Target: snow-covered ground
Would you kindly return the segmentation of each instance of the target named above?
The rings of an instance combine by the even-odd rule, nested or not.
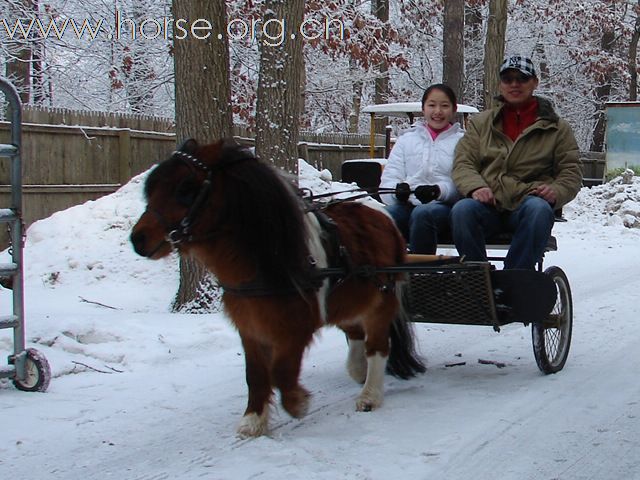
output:
[[[385,405],[372,413],[355,413],[354,401],[359,390],[344,370],[346,344],[339,330],[323,329],[305,357],[302,380],[313,395],[309,416],[295,421],[274,405],[271,436],[250,440],[237,439],[234,431],[246,404],[243,357],[239,338],[223,314],[170,314],[168,309],[177,285],[177,258],[154,262],[135,256],[128,243],[128,232],[143,208],[140,176],[113,195],[61,212],[34,224],[29,230],[25,256],[27,329],[28,345],[46,354],[54,375],[47,393],[18,392],[9,381],[0,382],[0,479],[282,479],[432,479],[515,480],[640,479],[640,228],[640,178],[584,190],[564,212],[569,221],[555,226],[560,251],[548,254],[544,265],[560,265],[570,278],[574,302],[574,331],[569,360],[560,374],[546,376],[540,373],[533,358],[530,330],[516,323],[495,334],[491,328],[421,324],[414,325],[429,371],[409,382],[387,377]],[[331,188],[316,171],[305,166],[300,182],[317,191]],[[0,355],[9,354],[13,344],[8,331],[0,332]],[[10,305],[10,291],[0,291],[0,305]],[[504,368],[478,363],[479,359],[505,363]]]

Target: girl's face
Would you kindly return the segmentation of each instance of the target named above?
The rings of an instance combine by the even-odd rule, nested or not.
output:
[[[433,129],[438,130],[445,128],[448,124],[452,122],[457,106],[453,105],[448,96],[442,91],[438,89],[435,89],[430,92],[423,106],[423,113],[427,124]]]

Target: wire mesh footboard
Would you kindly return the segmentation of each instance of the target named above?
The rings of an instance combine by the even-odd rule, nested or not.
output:
[[[409,273],[409,282],[405,292],[410,317],[414,322],[483,325],[498,327],[499,323],[497,317],[490,277],[491,264],[486,262],[470,262],[451,265],[432,266],[425,266],[419,270],[412,269]]]

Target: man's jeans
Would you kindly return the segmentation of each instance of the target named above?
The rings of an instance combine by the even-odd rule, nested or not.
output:
[[[552,206],[544,199],[534,196],[527,196],[515,211],[499,211],[492,207],[470,198],[462,199],[453,206],[451,216],[453,239],[459,254],[464,256],[466,260],[475,261],[486,261],[486,239],[501,232],[507,231],[513,233],[511,244],[504,262],[504,269],[535,269],[535,265],[543,256],[554,222],[554,214]]]
[[[438,201],[433,201],[426,204],[421,204],[417,206],[407,203],[397,203],[386,206],[387,210],[394,220],[398,228],[408,242],[411,253],[427,254],[432,254],[436,253],[439,234],[449,231],[449,222],[451,209],[451,205]]]

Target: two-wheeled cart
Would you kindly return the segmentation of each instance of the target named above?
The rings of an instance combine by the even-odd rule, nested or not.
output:
[[[0,314],[0,329],[13,329],[13,351],[8,358],[8,366],[0,366],[0,378],[11,378],[16,388],[26,391],[45,391],[49,384],[51,376],[49,363],[42,353],[32,348],[26,348],[24,302],[23,269],[23,257],[24,227],[22,219],[22,179],[21,146],[22,112],[20,100],[17,90],[8,80],[0,77],[0,89],[9,105],[10,115],[10,144],[0,144],[0,159],[4,162],[7,158],[10,162],[11,199],[9,208],[0,208],[0,223],[7,224],[10,237],[10,249],[11,263],[0,263],[0,277],[8,287],[12,289],[12,310],[10,314]]]
[[[544,254],[536,266],[536,270],[499,270],[489,261],[504,262],[506,252],[510,245],[512,235],[504,232],[487,241],[487,250],[497,252],[485,262],[433,262],[433,255],[409,255],[411,264],[397,267],[407,273],[409,279],[406,297],[409,316],[413,322],[489,326],[498,332],[501,326],[513,323],[531,324],[533,351],[539,369],[545,374],[556,373],[562,370],[567,360],[572,337],[573,321],[573,303],[569,281],[564,271],[558,265],[543,269]],[[359,189],[373,195],[394,192],[379,187],[382,170],[382,166],[378,160],[359,160],[342,163],[342,181],[358,183]],[[456,249],[450,238],[441,238],[439,248],[449,251]],[[551,235],[545,253],[558,250],[556,238]],[[565,222],[561,211],[557,211],[555,222]]]
[[[503,325],[514,323],[531,324],[534,357],[540,370],[546,374],[559,372],[564,366],[568,356],[571,339],[573,321],[571,292],[567,276],[558,266],[552,266],[544,270],[498,270],[489,262],[464,262],[435,265],[428,264],[405,267],[409,276],[407,296],[408,312],[412,321],[420,323],[432,323],[491,326],[498,332]]]

